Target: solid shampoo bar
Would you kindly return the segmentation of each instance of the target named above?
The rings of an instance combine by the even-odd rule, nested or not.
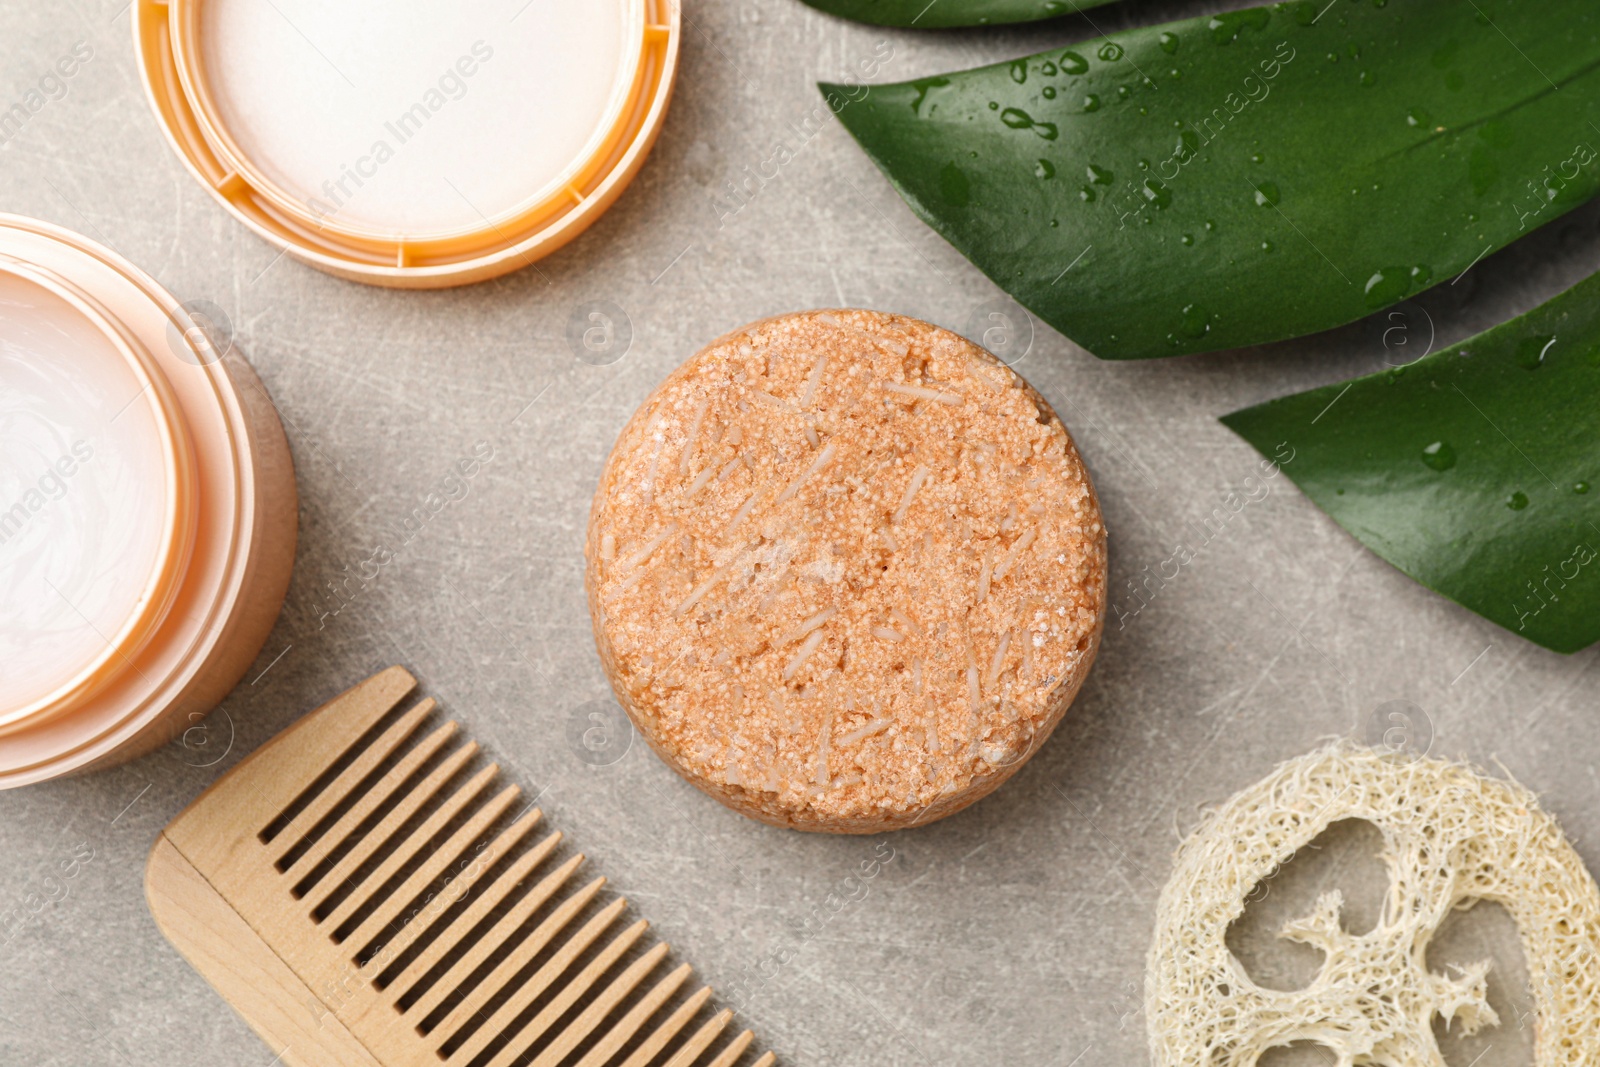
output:
[[[1064,427],[1040,395],[989,353],[944,329],[901,316],[846,310],[794,314],[756,322],[711,344],[672,374],[632,416],[605,466],[588,527],[586,580],[599,651],[620,702],[657,753],[692,783],[735,809],[767,822],[809,830],[866,833],[930,822],[985,796],[1026,760],[1060,720],[1095,657],[1105,609],[1106,536],[1091,481]]]

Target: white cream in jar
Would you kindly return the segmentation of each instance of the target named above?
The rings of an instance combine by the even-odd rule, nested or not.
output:
[[[284,597],[295,543],[296,500],[286,440],[269,397],[241,356],[216,350],[175,298],[117,255],[75,234],[32,220],[0,216],[0,788],[128,759],[179,735],[225,695],[261,647]]]

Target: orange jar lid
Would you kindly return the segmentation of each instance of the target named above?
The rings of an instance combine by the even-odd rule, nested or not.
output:
[[[144,85],[165,135],[193,175],[241,222],[294,258],[352,280],[397,287],[440,287],[489,278],[531,263],[576,237],[610,205],[636,173],[655,138],[672,89],[680,36],[679,0],[567,0],[554,4],[501,0],[442,5],[433,0],[344,0],[337,4],[235,0],[135,0],[133,22]]]

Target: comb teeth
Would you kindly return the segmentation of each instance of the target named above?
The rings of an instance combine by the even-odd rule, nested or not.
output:
[[[448,722],[432,732],[419,744],[414,747],[343,814],[327,832],[310,844],[285,871],[286,875],[297,882],[316,867],[383,803],[391,799],[404,781],[437,752],[455,735],[457,728],[455,722]]]
[[[505,813],[520,794],[519,787],[509,786],[485,804],[406,878],[397,889],[390,892],[347,937],[358,945],[400,918],[400,913],[407,903],[420,897],[424,888],[441,877],[450,863],[456,859],[467,865],[471,860],[463,859],[472,843],[477,840]],[[420,858],[420,847],[416,853],[396,853],[390,862],[397,865]],[[485,787],[492,776],[492,768],[484,773]],[[410,930],[415,923],[407,923],[402,929],[402,933]],[[416,837],[423,837],[423,831],[419,831]]]
[[[386,982],[392,993],[391,1000],[397,1000],[403,995],[409,995],[417,980],[432,971],[449,954],[462,948],[473,931],[488,918],[492,910],[505,902],[509,893],[522,884],[532,871],[547,859],[562,839],[562,834],[555,832],[521,855],[483,890],[465,911],[446,922],[436,940]],[[530,824],[539,818],[540,813],[535,811],[522,821]],[[575,861],[568,861],[569,871],[577,865]]]
[[[419,811],[466,765],[477,752],[476,743],[468,742],[450,754],[408,794],[399,794],[394,805],[376,826],[360,837],[351,837],[352,846],[327,874],[319,877],[313,872],[315,890],[306,893],[306,905],[311,912],[319,911],[335,894],[352,887],[358,869],[394,839],[404,824]]]
[[[519,989],[478,1033],[486,1033],[497,1021],[502,1023],[495,1036],[512,1035],[512,1040],[490,1063],[490,1067],[504,1067],[550,1030],[550,1026],[578,1001],[643,935],[648,928],[648,921],[640,920],[613,938],[589,964],[563,986],[556,988],[550,1002],[528,1023],[519,1028],[510,1022],[535,1000],[527,989]],[[653,967],[668,949],[662,942],[629,968],[617,981],[636,985],[641,968]],[[474,1057],[465,1056],[464,1048],[448,1060],[449,1067],[465,1067]]]
[[[709,1048],[731,1020],[733,1013],[725,1008],[702,1026],[668,1062],[667,1067],[691,1067],[698,1062],[701,1054]]]
[[[645,920],[625,921],[627,901],[603,898],[605,878],[573,880],[583,855],[560,856],[562,834],[533,835],[542,818],[513,785],[494,788],[498,767],[481,764],[476,743],[459,737],[454,722],[428,729],[435,703],[429,698],[399,710],[415,681],[395,667],[320,708],[235,768],[168,828],[152,857],[147,887],[154,912],[171,937],[295,1067],[345,1061],[383,1067],[771,1067],[771,1053],[749,1062],[750,1032],[728,1037],[732,1012],[711,1012],[711,988],[691,990],[689,964],[667,967],[668,945],[651,939]],[[216,945],[190,952],[170,915],[158,855],[188,866],[184,886],[202,884],[253,933],[230,939],[230,951],[261,957],[257,969],[290,972],[296,1001],[250,1010],[266,980],[242,981],[250,966],[215,969]]]
[[[579,1062],[576,1067],[598,1067],[607,1061],[642,1028],[644,1024],[690,977],[692,969],[686,962],[657,982],[655,986],[631,1008]]]
[[[620,1067],[647,1067],[662,1051],[710,1000],[713,990],[708,986],[704,986],[687,999],[664,1020],[650,1036],[638,1046]],[[587,1056],[578,1067],[596,1067]]]
[[[533,1062],[532,1067],[555,1067],[581,1043],[622,1001],[636,990],[644,980],[667,955],[670,946],[663,942],[656,945],[626,969],[599,993],[571,1024],[559,1033]],[[538,1027],[547,1014],[552,1021],[559,1016],[558,1007],[568,1007],[599,978],[598,959],[579,979],[562,991],[562,996],[549,1006],[534,1023]],[[542,1025],[536,1032],[510,1044],[494,1062],[495,1067],[508,1067],[515,1059],[510,1050],[521,1045],[518,1055],[526,1051],[534,1039],[546,1030]],[[642,935],[647,925],[642,920],[636,927]],[[683,977],[689,973],[686,964]]]
[[[486,790],[498,773],[498,766],[490,765],[479,771],[454,792],[398,845],[380,864],[376,870],[356,883],[354,890],[326,915],[326,921],[334,928],[336,938],[341,941],[350,933],[345,928],[346,920],[366,906],[381,901],[378,894],[386,892],[389,882],[409,863],[420,860],[422,851],[441,830],[466,811]],[[414,817],[426,802],[419,800],[416,806],[418,810],[408,813]],[[405,810],[408,806],[403,801],[396,811]],[[376,887],[367,892],[368,885]]]
[[[356,789],[357,785],[415,732],[436,705],[431,698],[422,701],[404,715],[346,766],[326,787],[308,801],[306,805],[278,834],[279,840],[300,841]]]
[[[582,856],[574,856],[499,920],[480,944],[478,952],[467,952],[413,1008],[420,1020],[434,1015],[434,1008],[453,993],[463,992],[467,995],[439,1025],[451,1029],[479,1011],[507,981],[538,955],[597,895],[606,878],[597,878],[564,901],[519,944],[472,990],[467,990],[463,983],[477,968],[481,958],[489,957],[510,942],[533,912],[561,886],[582,861]]]
[[[597,879],[580,896],[568,901],[537,929],[532,937],[505,960],[433,1029],[448,1035],[455,1035],[464,1024],[484,1011],[495,996],[512,989],[510,980],[534,957],[538,949],[549,943],[593,897],[604,882]],[[507,1004],[525,1007],[547,989],[625,910],[625,901],[619,898],[599,912],[557,948],[549,960],[530,977],[516,986]],[[480,1048],[495,1036],[494,1025],[508,1023],[516,1014],[501,1007],[474,1036],[483,1035],[476,1045]]]
[[[479,880],[503,856],[518,845],[542,818],[542,813],[534,808],[486,846],[449,885],[448,891],[456,900],[463,899],[477,884]],[[421,936],[432,931],[433,925],[414,921],[402,927],[399,933],[382,948],[383,956],[398,958]],[[525,853],[520,858],[536,866],[560,841],[560,834],[551,834],[540,846]],[[445,941],[439,949],[440,956],[457,942]],[[375,955],[366,966],[377,967],[383,959]],[[485,894],[475,904],[494,899]],[[444,893],[436,899],[452,902]]]

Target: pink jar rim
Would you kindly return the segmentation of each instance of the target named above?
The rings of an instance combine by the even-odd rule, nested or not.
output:
[[[116,253],[71,231],[32,219],[0,214],[0,254],[62,278],[93,298],[112,322],[138,340],[171,388],[173,410],[191,441],[193,516],[192,546],[177,575],[164,618],[124,667],[100,686],[47,716],[34,716],[0,733],[0,789],[51,778],[111,761],[129,747],[150,748],[149,736],[177,707],[191,703],[195,685],[230,643],[254,642],[253,647],[233,650],[233,659],[252,659],[266,632],[240,634],[234,623],[255,559],[264,550],[258,520],[258,450],[235,377],[256,381],[252,373],[232,374],[188,311],[156,281]],[[291,473],[282,507],[295,508]],[[275,594],[280,603],[287,583],[287,563]],[[287,549],[292,559],[292,526]]]
[[[110,635],[101,635],[105,646],[85,663],[72,667],[44,696],[8,707],[0,700],[0,735],[70,709],[126,671],[166,618],[193,547],[195,516],[193,453],[186,422],[162,370],[139,339],[121,327],[90,294],[46,268],[0,255],[0,272],[40,289],[72,309],[116,351],[142,390],[134,402],[147,405],[160,444],[164,487],[160,537],[141,594],[128,617]]]

